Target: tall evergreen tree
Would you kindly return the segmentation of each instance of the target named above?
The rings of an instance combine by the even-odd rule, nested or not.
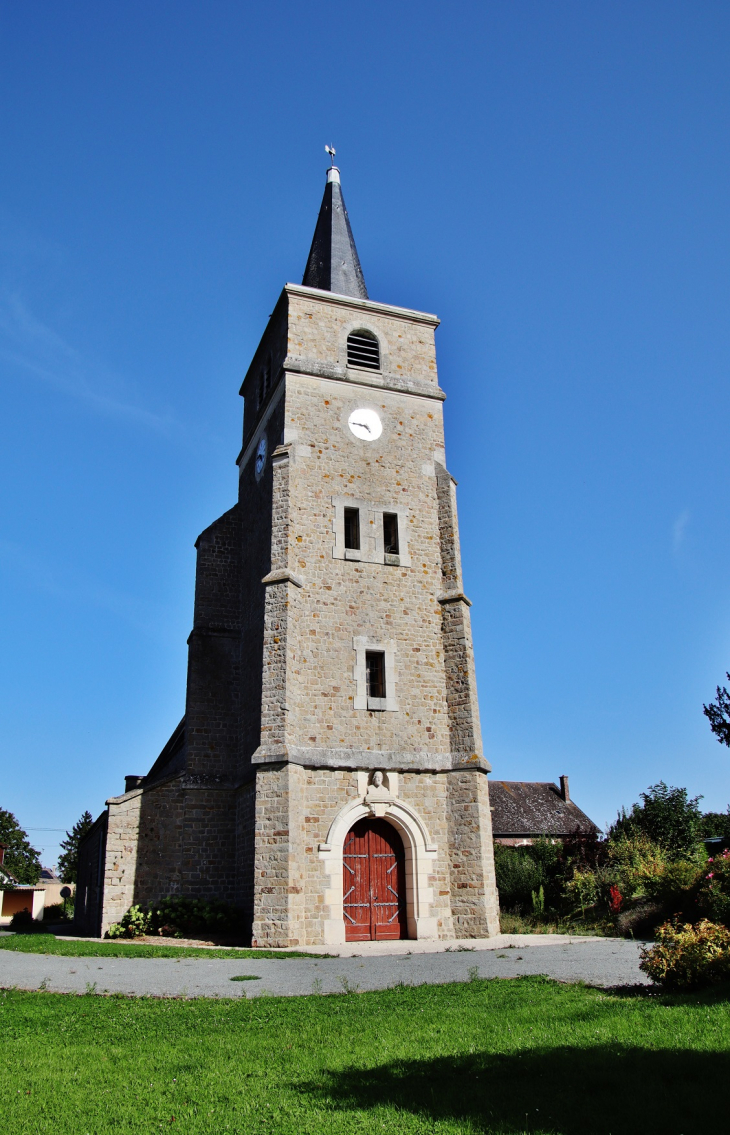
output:
[[[711,729],[720,743],[730,746],[730,693],[727,688],[718,686],[716,690],[716,700],[703,707],[705,716],[709,719]],[[725,675],[730,681],[730,671]]]
[[[5,851],[3,867],[18,883],[35,885],[40,877],[41,865],[38,851],[31,846],[26,833],[19,825],[16,818],[11,812],[0,809],[0,844],[5,845]]]
[[[63,883],[73,883],[77,882],[79,844],[84,835],[88,832],[94,822],[91,814],[88,810],[83,813],[70,832],[66,832],[66,839],[59,844],[63,850],[58,862],[58,871]]]

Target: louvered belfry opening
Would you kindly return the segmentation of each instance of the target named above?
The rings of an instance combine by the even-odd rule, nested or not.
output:
[[[380,370],[380,355],[378,339],[371,333],[364,330],[360,330],[349,335],[347,339],[347,366],[375,370]]]

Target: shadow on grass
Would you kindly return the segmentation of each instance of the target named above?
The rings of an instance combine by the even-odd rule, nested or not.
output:
[[[727,1085],[730,1074],[730,1054],[679,1050],[665,1051],[617,1045],[588,1048],[561,1047],[510,1054],[476,1054],[404,1062],[366,1070],[350,1069],[328,1073],[324,1083],[299,1087],[335,1109],[374,1109],[385,1104],[431,1121],[457,1121],[469,1125],[469,1130],[505,1135],[527,1132],[555,1132],[561,1135],[698,1135],[727,1130]]]

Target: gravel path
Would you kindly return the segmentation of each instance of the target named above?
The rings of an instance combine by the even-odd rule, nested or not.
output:
[[[590,941],[426,953],[401,953],[385,955],[281,960],[239,960],[195,958],[77,958],[0,951],[0,986],[77,993],[87,992],[186,997],[251,997],[263,994],[288,995],[383,989],[400,982],[414,985],[467,981],[476,969],[478,976],[507,978],[527,974],[543,974],[561,981],[580,981],[606,987],[649,982],[638,968],[640,943],[617,939],[595,939]],[[231,981],[238,975],[251,975],[257,980]]]

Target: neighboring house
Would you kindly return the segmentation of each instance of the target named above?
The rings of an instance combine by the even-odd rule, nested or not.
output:
[[[501,844],[515,846],[530,844],[537,838],[562,839],[572,836],[597,836],[601,831],[570,798],[568,776],[560,776],[560,785],[549,782],[515,782],[490,780],[490,798],[494,840]]]
[[[13,915],[23,910],[28,910],[36,920],[42,920],[45,901],[45,890],[41,884],[34,886],[18,883],[12,875],[3,866],[5,850],[5,846],[0,844],[0,890],[0,925],[5,925],[9,923]],[[4,889],[9,885],[11,889]]]
[[[58,876],[52,868],[42,867],[38,886],[43,887],[45,891],[45,908],[61,903],[66,898],[70,898],[73,894],[75,889],[73,885],[64,884],[63,880]]]

